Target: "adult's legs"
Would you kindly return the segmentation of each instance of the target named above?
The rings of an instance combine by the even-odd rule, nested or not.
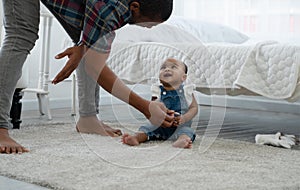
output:
[[[21,153],[27,150],[9,137],[8,129],[12,127],[9,121],[9,114],[13,94],[16,84],[22,73],[22,67],[28,55],[34,46],[37,39],[38,39],[39,19],[39,14],[40,4],[39,0],[2,0],[3,4],[5,36],[1,47],[0,56],[0,128],[0,153],[13,153],[17,152]]]
[[[78,132],[87,133],[99,134],[105,136],[109,135],[110,136],[117,136],[121,135],[121,130],[113,129],[106,125],[100,120],[98,119],[97,115],[99,112],[99,86],[94,79],[93,79],[87,74],[84,62],[84,59],[79,65],[76,71],[77,73],[78,88],[79,110],[79,114],[80,116],[77,122],[76,127]]]

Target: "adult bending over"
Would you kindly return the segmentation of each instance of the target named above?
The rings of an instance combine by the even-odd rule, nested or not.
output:
[[[58,59],[68,56],[69,59],[63,69],[58,74],[53,81],[54,85],[67,78],[78,66],[81,61],[81,71],[86,73],[84,75],[95,81],[106,90],[118,98],[130,104],[144,114],[152,124],[157,125],[171,126],[173,118],[173,111],[168,111],[166,107],[161,103],[148,101],[142,98],[129,89],[106,65],[106,60],[109,54],[111,44],[114,38],[114,31],[128,23],[149,27],[167,20],[171,14],[173,5],[172,0],[100,0],[96,1],[90,0],[41,0],[45,5],[57,18],[72,39],[77,45],[66,50],[55,57]],[[10,88],[10,92],[1,89],[0,94],[1,101],[7,104],[5,108],[1,106],[0,127],[0,153],[20,153],[29,151],[9,137],[8,130],[9,126],[8,115],[12,95],[17,81],[21,75],[21,68],[29,52],[33,47],[37,36],[39,17],[39,2],[36,0],[4,0],[5,24],[6,36],[1,50],[0,65],[1,69],[0,84],[6,88]],[[113,136],[120,132],[110,128],[97,119],[95,113],[80,116],[77,127],[78,132],[94,133]],[[93,88],[86,83],[86,79],[82,79],[79,73],[78,83],[87,88]],[[20,22],[21,27],[14,24]],[[17,69],[19,74],[14,75]],[[24,35],[23,31],[28,33],[28,35]],[[16,35],[15,31],[22,35]],[[10,77],[16,75],[13,80]],[[85,105],[81,101],[79,105]],[[90,98],[85,98],[90,102]],[[91,119],[95,119],[93,123]]]

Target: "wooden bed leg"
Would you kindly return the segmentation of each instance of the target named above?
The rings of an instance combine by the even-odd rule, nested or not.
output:
[[[14,93],[13,98],[12,104],[10,112],[11,123],[13,124],[13,129],[20,129],[21,118],[22,104],[21,100],[23,96],[22,88],[17,88]]]

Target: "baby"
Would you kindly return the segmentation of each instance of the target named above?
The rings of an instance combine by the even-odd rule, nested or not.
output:
[[[137,146],[141,143],[151,140],[175,140],[172,146],[179,148],[191,148],[194,140],[196,136],[193,129],[191,128],[192,120],[198,112],[198,105],[194,96],[193,91],[193,86],[184,86],[183,83],[187,77],[187,66],[182,62],[172,58],[168,58],[160,67],[159,78],[161,85],[157,86],[152,86],[152,92],[154,92],[154,96],[152,96],[152,99],[157,99],[154,101],[160,101],[164,103],[169,110],[174,110],[174,114],[172,114],[174,117],[173,125],[170,127],[159,126],[159,127],[151,125],[145,126],[140,127],[138,132],[133,135],[130,135],[125,133],[122,137],[122,142],[129,145],[133,146]]]

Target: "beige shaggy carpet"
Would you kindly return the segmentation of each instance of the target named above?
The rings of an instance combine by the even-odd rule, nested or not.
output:
[[[158,189],[224,189],[228,190],[241,189],[300,189],[300,151],[266,146],[261,146],[246,142],[218,139],[209,147],[206,142],[213,139],[198,137],[190,150],[185,150],[173,148],[170,142],[156,142],[146,143],[138,147],[130,147],[121,143],[121,138],[102,137],[95,135],[81,135],[76,132],[73,124],[48,124],[50,125],[26,127],[20,130],[11,131],[12,137],[31,150],[30,153],[19,155],[0,155],[0,175],[55,189],[97,190],[102,189],[135,189],[139,190]],[[125,129],[121,125],[115,124],[114,126],[120,128],[124,131],[136,130],[139,126],[126,125]]]

